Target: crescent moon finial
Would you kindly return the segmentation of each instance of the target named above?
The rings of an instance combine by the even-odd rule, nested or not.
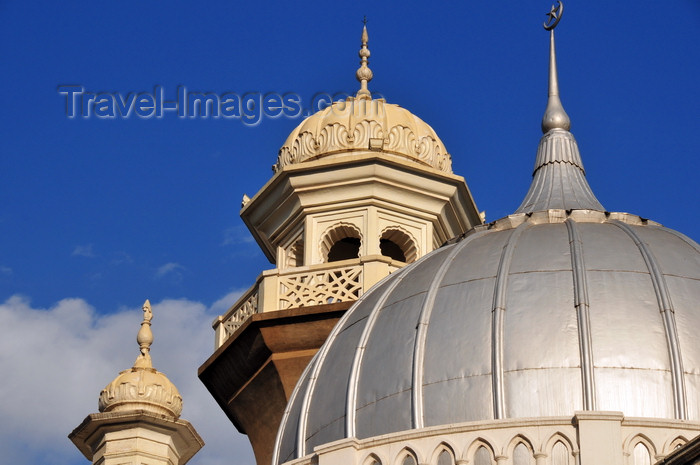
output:
[[[559,94],[555,47],[554,29],[560,20],[563,12],[563,5],[561,1],[557,1],[557,5],[553,5],[548,15],[548,21],[544,23],[544,27],[550,34],[550,54],[549,81],[548,102],[542,122],[542,130],[544,134],[553,129],[557,129],[570,130],[571,122],[562,105]]]
[[[543,24],[544,29],[550,31],[556,27],[560,20],[563,13],[564,6],[563,6],[562,2],[558,0],[556,5],[553,4],[550,10],[546,15],[548,18]]]

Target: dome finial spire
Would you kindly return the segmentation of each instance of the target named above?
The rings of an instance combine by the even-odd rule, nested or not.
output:
[[[554,35],[554,29],[560,21],[564,5],[558,1],[547,14],[548,18],[543,27],[550,32],[549,98],[542,122],[542,130],[544,134],[540,140],[537,153],[531,186],[525,198],[516,213],[529,213],[554,209],[569,210],[579,209],[605,211],[593,193],[585,177],[585,172],[577,144],[573,135],[570,131],[570,120],[560,101],[558,85]]]
[[[137,335],[137,340],[140,350],[140,354],[137,358],[134,364],[134,368],[152,368],[152,364],[150,354],[150,347],[153,341],[153,335],[150,328],[151,324],[152,315],[151,305],[148,299],[143,304],[142,309],[144,313],[144,317]]]
[[[356,77],[361,85],[356,97],[359,99],[371,99],[371,94],[368,89],[368,83],[373,78],[373,74],[371,70],[368,66],[368,59],[370,56],[370,52],[367,46],[368,42],[368,34],[366,24],[367,22],[366,15],[363,20],[363,25],[364,23],[361,39],[362,43],[361,48],[359,51],[360,63],[360,67],[356,73]]]
[[[542,129],[543,133],[547,133],[550,129],[560,128],[568,131],[571,125],[570,120],[564,109],[560,100],[559,94],[555,47],[554,30],[561,18],[564,8],[562,2],[557,0],[557,4],[552,6],[550,10],[546,15],[548,18],[543,25],[545,29],[550,32],[550,54],[548,103],[542,122]]]

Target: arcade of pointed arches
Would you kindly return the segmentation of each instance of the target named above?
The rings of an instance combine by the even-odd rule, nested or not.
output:
[[[494,440],[481,435],[472,440],[460,455],[458,447],[452,442],[444,439],[436,446],[421,455],[421,448],[410,446],[403,447],[399,453],[387,457],[377,450],[368,453],[360,463],[366,465],[497,465],[574,465],[578,463],[576,459],[579,453],[569,438],[561,432],[555,432],[543,445],[542,450],[536,450],[531,441],[524,434],[516,434],[499,453]],[[627,438],[623,445],[626,465],[651,465],[687,442],[687,437],[680,435],[657,447],[645,434],[637,433]]]
[[[546,452],[536,452],[530,440],[525,435],[517,434],[513,437],[504,450],[505,455],[499,454],[494,446],[494,440],[483,437],[478,437],[472,440],[462,454],[457,453],[458,447],[450,441],[443,440],[429,453],[424,456],[418,452],[418,448],[407,446],[393,457],[382,457],[378,451],[369,453],[361,463],[363,465],[421,465],[425,464],[436,465],[493,465],[497,464],[520,465],[536,465],[536,458],[544,458],[545,462],[537,461],[549,465],[574,465],[576,456],[578,452],[566,436],[557,432],[546,443]]]

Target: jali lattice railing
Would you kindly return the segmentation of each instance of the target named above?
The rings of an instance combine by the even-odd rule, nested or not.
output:
[[[387,257],[376,255],[349,260],[280,270],[276,269],[265,271],[226,313],[216,319],[213,326],[216,332],[215,341],[215,348],[219,348],[252,314],[277,310],[357,300],[366,289],[388,274],[401,267],[403,263],[397,262]]]
[[[339,269],[323,270],[314,272],[280,275],[279,280],[280,289],[279,302],[279,309],[325,304],[344,301],[356,300],[360,296],[362,289],[361,275],[362,267],[358,265]]]

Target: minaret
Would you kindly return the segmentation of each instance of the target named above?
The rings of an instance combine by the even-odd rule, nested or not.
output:
[[[356,94],[336,102],[305,119],[289,136],[279,151],[272,178],[250,199],[245,195],[240,215],[275,269],[264,270],[253,286],[223,315],[215,320],[215,353],[200,367],[199,376],[237,429],[249,437],[259,464],[268,464],[283,411],[302,372],[347,309],[381,279],[420,258],[482,221],[464,179],[452,172],[450,155],[432,127],[402,107],[372,97],[367,84],[374,76],[369,67],[369,34],[364,20],[359,51],[360,65],[355,74],[360,86]]]
[[[151,326],[152,312],[150,303],[147,299],[142,308],[144,315],[137,337],[140,352],[132,368],[122,372],[100,392],[98,407],[100,413],[91,414],[68,436],[88,460],[101,465],[143,464],[148,465],[183,465],[199,451],[204,443],[191,424],[179,418],[182,408],[182,398],[177,389],[164,374],[153,369],[150,354],[150,347],[153,341]]]

